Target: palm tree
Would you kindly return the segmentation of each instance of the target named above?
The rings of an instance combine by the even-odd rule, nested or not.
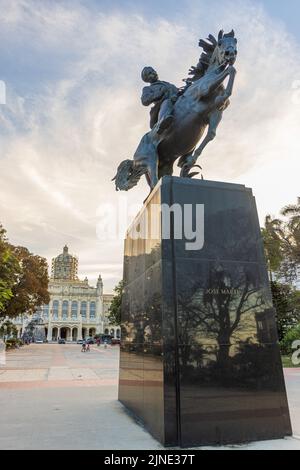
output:
[[[294,271],[297,272],[297,269],[300,265],[300,197],[297,198],[297,204],[291,205],[286,206],[282,211],[282,215],[288,218],[286,225],[286,231],[288,235],[289,245],[290,250],[289,251],[289,257],[294,265]]]
[[[262,230],[262,234],[264,242],[264,247],[266,259],[267,261],[270,280],[271,282],[273,279],[273,273],[279,271],[283,259],[282,248],[282,242],[283,234],[284,230],[282,225],[282,221],[278,219],[273,219],[269,214],[265,219],[265,226]]]
[[[283,208],[281,212],[282,215],[289,218],[289,222],[288,223],[291,228],[295,230],[300,230],[300,197],[298,197],[297,202],[297,204],[293,205],[289,205]]]

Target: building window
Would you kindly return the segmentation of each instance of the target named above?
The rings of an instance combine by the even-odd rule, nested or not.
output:
[[[83,319],[86,319],[87,311],[87,304],[84,300],[82,303],[81,301],[81,315]]]
[[[56,299],[53,303],[53,317],[54,319],[58,319],[58,315],[59,303]]]
[[[49,304],[45,305],[43,307],[43,317],[48,320],[49,316]]]
[[[78,308],[78,304],[77,301],[72,301],[71,309],[71,313],[72,319],[77,319]]]
[[[116,336],[119,340],[120,338],[120,329],[117,329],[116,334]]]
[[[114,336],[114,329],[111,329],[110,334],[113,338]]]
[[[63,320],[66,320],[68,317],[68,301],[64,300],[66,301],[63,301],[62,308],[62,316]]]
[[[109,330],[106,328],[104,332],[105,335],[108,335],[109,334]]]
[[[95,302],[91,302],[90,305],[90,319],[95,319],[96,317],[96,304]]]
[[[36,311],[33,315],[33,319],[37,319],[41,317],[43,312],[42,313],[42,308],[43,307],[39,306]]]

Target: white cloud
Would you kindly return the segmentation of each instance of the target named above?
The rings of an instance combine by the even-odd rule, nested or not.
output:
[[[95,279],[98,271],[102,272],[106,291],[111,289],[122,275],[122,242],[101,242],[96,238],[97,208],[103,202],[118,202],[111,179],[120,160],[132,157],[141,137],[148,127],[148,109],[142,107],[139,101],[141,88],[140,69],[148,64],[157,68],[162,78],[180,85],[190,66],[196,63],[200,52],[197,46],[198,38],[211,32],[215,34],[221,26],[228,30],[234,27],[239,41],[238,75],[231,106],[226,112],[215,141],[208,146],[201,161],[206,179],[240,182],[253,187],[261,214],[278,211],[280,207],[296,198],[299,186],[297,179],[300,144],[297,136],[300,118],[300,106],[293,98],[293,82],[300,78],[300,60],[296,53],[297,46],[282,27],[267,17],[261,9],[247,2],[218,2],[218,8],[206,2],[190,2],[191,8],[177,21],[153,20],[120,12],[111,15],[90,10],[81,3],[53,2],[3,1],[0,15],[3,25],[0,35],[2,52],[8,60],[16,60],[17,71],[25,71],[18,77],[9,72],[6,77],[8,95],[7,106],[1,106],[0,119],[0,219],[9,231],[11,242],[23,244],[50,259],[68,242],[71,251],[79,255],[82,275]],[[145,182],[126,195],[130,203],[142,202],[148,190]]]

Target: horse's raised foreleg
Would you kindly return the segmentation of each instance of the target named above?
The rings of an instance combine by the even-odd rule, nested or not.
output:
[[[216,90],[223,82],[228,75],[230,77],[226,88],[221,95],[217,96],[213,104],[209,119],[209,125],[207,135],[193,154],[187,156],[181,171],[181,176],[189,176],[190,169],[196,164],[197,160],[202,153],[207,144],[213,140],[216,136],[216,130],[222,119],[223,112],[229,104],[229,99],[232,94],[234,82],[236,74],[236,70],[233,66],[229,66],[226,70],[219,74],[209,85],[210,92]]]
[[[202,98],[211,94],[220,87],[224,81],[228,76],[235,75],[236,72],[233,66],[229,66],[224,70],[217,74],[212,74],[205,76],[199,80],[199,86],[195,90],[200,101]]]
[[[216,108],[220,109],[221,108],[225,105],[227,100],[231,97],[233,90],[234,83],[236,74],[236,70],[233,66],[232,68],[231,66],[229,76],[229,80],[226,88],[222,95],[218,96],[215,100],[215,104]]]

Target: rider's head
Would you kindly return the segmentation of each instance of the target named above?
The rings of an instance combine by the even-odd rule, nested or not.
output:
[[[157,81],[158,79],[158,75],[156,71],[151,67],[147,66],[148,67],[144,67],[141,74],[142,80],[147,83],[153,83]]]

